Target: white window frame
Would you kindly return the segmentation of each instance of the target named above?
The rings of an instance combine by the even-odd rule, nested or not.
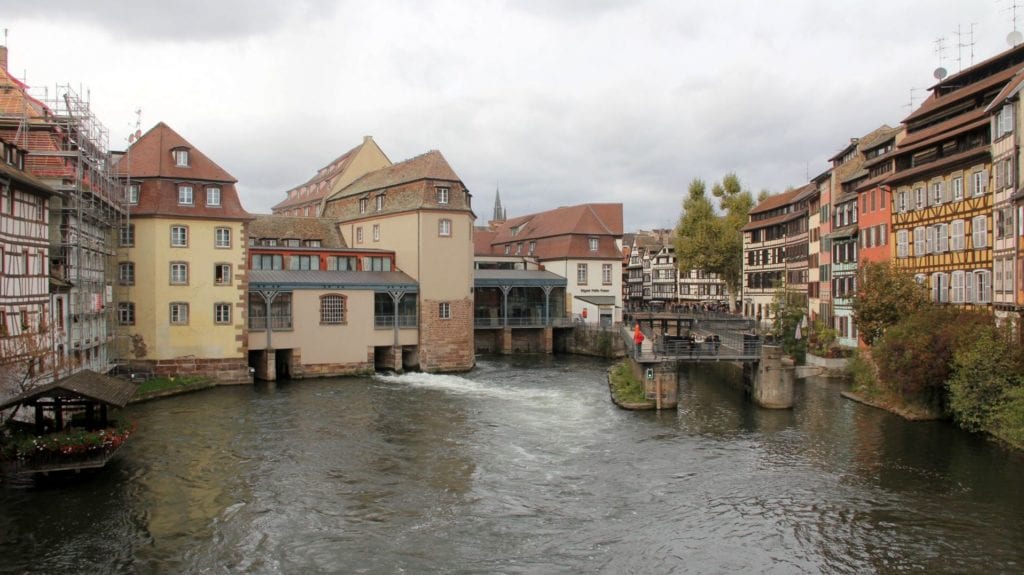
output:
[[[436,198],[437,204],[442,205],[446,205],[449,203],[450,193],[450,189],[447,187],[436,187]]]
[[[897,254],[897,258],[906,258],[909,254],[909,231],[904,229],[896,230]]]
[[[917,227],[913,229],[914,249],[914,257],[920,257],[926,254],[925,248],[926,246],[926,232],[924,227]]]
[[[940,204],[943,202],[944,186],[944,182],[940,181],[936,181],[931,183],[932,204]]]
[[[219,286],[229,286],[232,282],[232,266],[228,263],[216,263],[214,269],[214,285]]]
[[[589,251],[594,252],[599,251],[599,244],[600,246],[599,238],[595,237],[589,237],[588,240]]]
[[[214,323],[218,325],[230,325],[232,322],[232,304],[225,302],[218,302],[214,304]]]
[[[220,248],[222,249],[231,247],[231,229],[226,227],[217,227],[215,230],[215,248]]]
[[[174,261],[169,263],[169,283],[172,285],[189,285],[189,266],[187,262]]]
[[[379,242],[381,238],[380,224],[372,224],[372,238],[374,242]]]
[[[949,237],[948,232],[949,226],[945,222],[934,226],[936,239],[935,248],[935,253],[944,253],[949,251]]]
[[[187,205],[189,206],[194,205],[194,191],[192,186],[183,184],[178,186],[178,205]]]
[[[186,302],[171,302],[169,305],[169,323],[172,325],[189,325],[189,304]]]
[[[983,249],[988,247],[987,236],[987,216],[983,215],[973,217],[971,222],[972,230],[972,249]]]
[[[950,275],[950,302],[956,304],[961,304],[965,302],[965,270],[955,270]]]
[[[170,227],[171,241],[171,247],[188,247],[188,226],[175,225]]]
[[[212,186],[206,188],[206,206],[220,207],[222,205],[221,202],[222,196],[220,187]]]
[[[950,224],[950,251],[963,251],[965,248],[965,231],[964,227],[965,223],[961,218],[957,220],[953,220]]]
[[[963,191],[963,176],[957,176],[952,179],[952,197],[953,201],[958,201],[962,200],[964,196]]]
[[[585,263],[577,263],[577,285],[588,285],[588,265]]]
[[[446,320],[451,320],[451,307],[449,302],[439,302],[438,313],[439,319]]]
[[[126,203],[130,205],[134,205],[138,204],[139,198],[140,188],[139,184],[130,184],[126,186],[125,193],[125,199]]]
[[[189,149],[180,148],[172,151],[176,167],[190,167],[190,158]]]
[[[603,263],[602,266],[602,285],[610,285],[613,283],[612,272],[613,266],[609,263]],[[666,276],[669,270],[665,270]]]
[[[438,235],[442,237],[451,237],[452,233],[452,220],[445,218],[443,218],[438,221]]]

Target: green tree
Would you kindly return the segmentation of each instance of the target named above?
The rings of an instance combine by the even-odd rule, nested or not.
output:
[[[731,296],[730,307],[734,305],[735,296],[739,293],[742,276],[742,227],[747,223],[749,212],[754,203],[751,193],[742,189],[741,182],[735,174],[730,173],[712,187],[711,193],[718,201],[718,212],[714,210],[711,200],[706,196],[706,186],[702,180],[696,178],[690,183],[688,196],[684,202],[683,209],[676,231],[676,256],[680,271],[698,269],[717,274],[724,282]]]
[[[876,262],[868,262],[859,267],[857,281],[858,290],[852,304],[854,319],[861,337],[867,345],[872,345],[881,338],[887,329],[901,320],[930,305],[928,294],[925,288],[917,283],[910,274],[897,268],[892,264]]]
[[[769,314],[772,319],[771,333],[775,339],[781,343],[784,352],[796,358],[799,363],[804,363],[807,348],[808,330],[802,324],[807,312],[808,304],[806,294],[787,290],[783,284],[776,287],[771,304],[769,306]],[[801,325],[801,337],[796,339],[797,325]]]
[[[1016,390],[1024,389],[1024,355],[1019,347],[1013,344],[1009,329],[997,327],[990,321],[974,328],[953,353],[953,374],[948,383],[950,406],[954,419],[964,428],[971,431],[989,431],[998,435],[1001,427],[1017,427],[1017,434],[1022,429],[1014,425],[1006,426],[1014,417],[1023,422],[1024,411],[1019,411],[1024,404],[1020,404],[1009,412],[1006,407],[1013,404],[1021,392]]]

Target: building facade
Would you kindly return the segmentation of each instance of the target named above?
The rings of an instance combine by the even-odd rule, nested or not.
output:
[[[246,248],[246,225],[252,218],[240,204],[234,178],[162,121],[138,138],[117,163],[118,175],[123,178],[128,216],[121,225],[118,250],[117,323],[127,336],[123,359],[133,371],[148,371],[158,375],[196,375],[212,377],[221,383],[251,383],[245,330],[247,281]]]

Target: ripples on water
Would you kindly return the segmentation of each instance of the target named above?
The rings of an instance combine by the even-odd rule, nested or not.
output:
[[[752,407],[722,373],[693,373],[682,384],[678,412],[624,412],[609,404],[603,362],[574,358],[482,358],[477,369],[466,375],[409,374],[294,382],[214,390],[131,407],[139,432],[110,466],[77,482],[53,481],[1,490],[0,545],[6,566],[15,572],[287,572],[715,573],[1016,572],[1024,571],[1024,460],[942,423],[911,424],[838,398],[838,383],[801,381],[795,410],[769,411]]]

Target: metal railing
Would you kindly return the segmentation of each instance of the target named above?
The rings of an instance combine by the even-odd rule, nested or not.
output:
[[[272,330],[291,330],[293,327],[291,315],[278,315],[270,317],[270,326]],[[268,324],[266,316],[249,316],[249,329],[254,330],[266,330]]]
[[[504,318],[498,317],[478,317],[474,319],[474,326],[477,328],[494,328],[513,327],[568,327],[579,324],[574,318],[565,317],[553,317],[546,320],[542,317],[530,317],[508,318],[507,325]]]
[[[394,327],[396,323],[396,316],[392,315],[374,315],[374,325],[375,329],[390,329]],[[416,315],[402,315],[397,317],[397,324],[400,329],[413,328],[417,328],[417,319]]]

